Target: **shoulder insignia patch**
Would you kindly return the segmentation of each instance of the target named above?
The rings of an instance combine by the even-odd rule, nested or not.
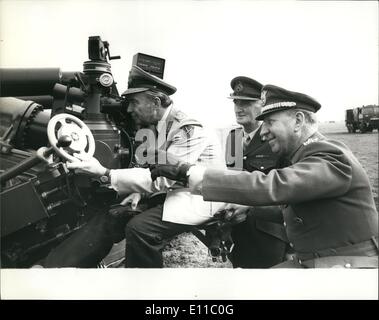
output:
[[[194,125],[186,125],[181,128],[185,134],[187,138],[187,139],[191,137],[192,137],[192,136],[194,132]]]

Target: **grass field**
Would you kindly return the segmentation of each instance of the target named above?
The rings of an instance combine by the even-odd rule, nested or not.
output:
[[[343,122],[339,123],[323,124],[320,125],[320,131],[326,136],[332,139],[340,141],[346,144],[351,149],[366,171],[369,177],[372,188],[377,209],[379,209],[378,190],[378,174],[379,160],[378,162],[379,154],[379,140],[378,142],[379,135],[378,131],[363,134],[359,133],[349,133],[348,134]]]
[[[369,176],[378,210],[379,209],[378,200],[378,132],[359,134],[361,133],[352,134],[348,134],[343,121],[335,123],[320,123],[320,131],[328,138],[341,141],[348,146],[359,160]],[[164,251],[164,266],[172,268],[205,268],[209,267],[214,268],[231,268],[230,261],[224,262],[218,261],[214,263],[208,253],[207,248],[192,234],[187,233],[179,236],[172,240]]]

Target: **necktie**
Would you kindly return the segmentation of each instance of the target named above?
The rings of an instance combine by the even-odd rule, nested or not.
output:
[[[244,135],[243,142],[243,150],[245,151],[251,140],[251,139],[250,135],[246,135],[245,137]]]

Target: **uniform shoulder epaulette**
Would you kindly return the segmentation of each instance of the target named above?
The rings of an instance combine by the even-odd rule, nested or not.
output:
[[[187,115],[180,111],[179,111],[175,113],[174,119],[177,120],[179,122],[180,122],[187,118]]]
[[[304,146],[306,146],[312,143],[314,143],[320,141],[320,138],[316,137],[314,138],[310,138],[308,139],[304,142],[303,143]]]
[[[197,120],[192,118],[189,118],[186,114],[181,111],[179,111],[175,114],[174,119],[179,123],[179,127],[183,127],[188,125],[192,125],[201,126],[202,128],[202,124]]]
[[[237,126],[239,127],[234,127],[229,130],[229,134],[233,134],[231,135],[237,134],[243,130],[243,127]]]
[[[230,132],[237,132],[244,129],[243,128],[242,126],[234,126],[236,127],[232,127],[230,130]]]

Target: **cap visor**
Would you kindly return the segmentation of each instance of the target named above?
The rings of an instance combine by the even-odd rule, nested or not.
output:
[[[266,115],[270,113],[271,112],[264,114],[262,114],[260,115],[255,118],[255,120],[261,121],[262,120],[263,120]]]
[[[121,96],[123,96],[137,93],[142,92],[149,90],[149,88],[130,88],[132,89],[128,89],[124,92],[123,92]]]
[[[228,96],[230,97],[226,97],[230,99],[243,100],[251,100],[256,101],[261,99],[257,98],[243,96]]]
[[[264,119],[266,116],[272,113],[283,111],[291,109],[291,107],[283,107],[279,108],[275,108],[271,110],[265,111],[267,112],[262,113],[254,119],[260,121]]]

